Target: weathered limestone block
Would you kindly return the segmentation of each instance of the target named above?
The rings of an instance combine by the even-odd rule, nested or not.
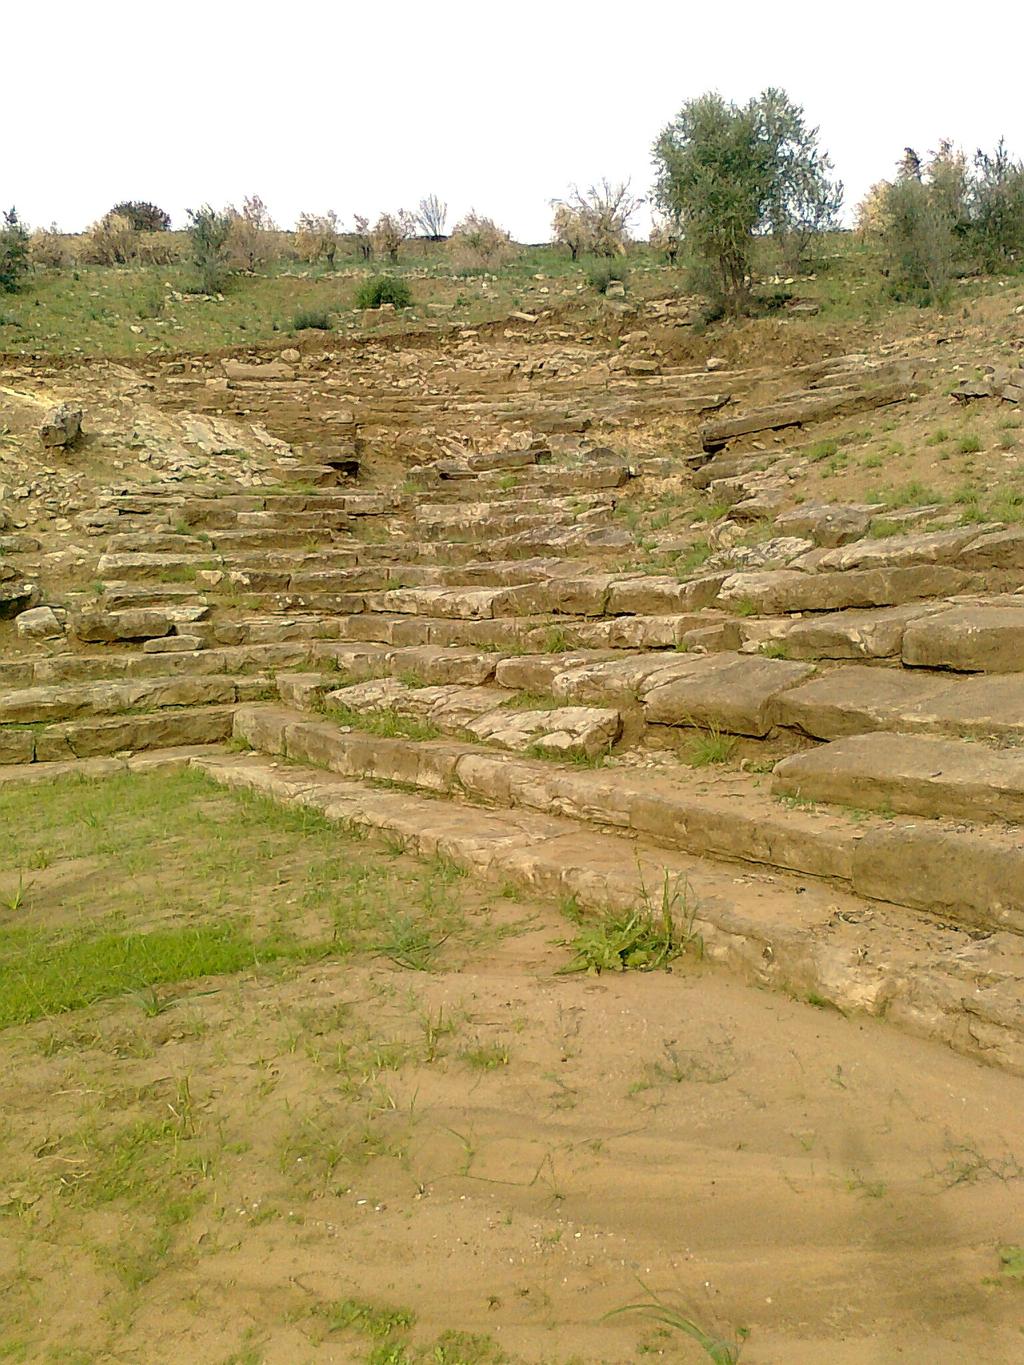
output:
[[[28,640],[42,640],[60,638],[64,633],[66,617],[66,612],[57,613],[54,609],[48,606],[40,606],[21,613],[15,619],[16,630],[20,638]]]
[[[824,611],[897,605],[919,599],[951,596],[976,586],[972,576],[957,569],[939,566],[923,565],[903,568],[881,568],[829,573],[805,573],[792,569],[732,574],[726,579],[717,598],[720,605],[740,605],[759,614],[771,615],[801,611]]]
[[[952,681],[947,677],[908,670],[849,665],[810,680],[782,694],[778,700],[779,723],[819,739],[834,739],[881,729],[907,733],[1024,738],[1024,674],[979,676]]]
[[[841,739],[783,759],[775,768],[772,785],[774,792],[863,809],[890,809],[914,815],[985,822],[998,821],[1024,823],[1024,754],[1014,749],[998,750],[966,741],[918,735],[871,733]]]
[[[807,537],[819,546],[829,548],[855,541],[866,535],[876,509],[860,505],[823,504],[804,504],[783,514],[776,519],[776,527],[784,535]]]
[[[867,611],[848,611],[813,615],[808,618],[786,623],[785,628],[774,637],[783,642],[787,656],[796,659],[855,659],[899,657],[907,630],[913,622],[919,621],[938,609],[928,604],[919,603]]]
[[[908,626],[903,638],[902,655],[904,664],[969,672],[1024,673],[1024,599],[1016,606],[964,606],[920,618]]]
[[[555,756],[579,753],[592,757],[609,749],[621,733],[621,719],[618,711],[608,708],[582,707],[566,707],[547,710],[492,710],[467,723],[465,728],[479,738],[513,751],[524,752],[535,749]]]
[[[83,413],[82,408],[68,403],[63,403],[48,411],[40,428],[40,439],[44,448],[68,448],[76,442],[81,432]]]
[[[127,640],[146,640],[170,635],[173,623],[169,615],[162,610],[141,608],[120,612],[88,611],[81,613],[74,618],[73,629],[78,638],[84,642],[99,643]]]
[[[767,735],[776,722],[775,702],[784,692],[809,678],[814,672],[812,665],[739,654],[721,653],[693,659],[690,670],[672,680],[645,687],[642,696],[646,721],[652,724],[717,727],[730,733],[761,737]]]

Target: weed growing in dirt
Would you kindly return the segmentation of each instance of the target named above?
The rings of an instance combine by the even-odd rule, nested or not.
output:
[[[697,733],[689,740],[686,749],[688,762],[693,766],[698,767],[723,764],[729,761],[735,751],[737,740],[733,736],[723,735],[717,726],[712,725],[705,729],[698,729]]]
[[[702,1327],[681,1309],[666,1302],[658,1296],[649,1291],[648,1300],[622,1306],[608,1314],[609,1318],[628,1313],[639,1314],[655,1322],[678,1331],[698,1344],[713,1365],[735,1365],[740,1359],[743,1343],[750,1333],[746,1328],[739,1328],[732,1340],[719,1337]]]
[[[561,971],[565,973],[637,970],[648,971],[666,967],[690,948],[702,956],[703,940],[695,929],[696,906],[690,887],[680,877],[673,880],[666,868],[657,904],[653,899],[642,876],[639,904],[627,910],[613,910],[592,921],[582,921],[579,933],[567,944],[574,952],[574,958]]]
[[[510,1053],[508,1046],[501,1043],[488,1043],[478,1042],[460,1051],[459,1056],[466,1064],[475,1069],[487,1071],[498,1069],[509,1065]]]

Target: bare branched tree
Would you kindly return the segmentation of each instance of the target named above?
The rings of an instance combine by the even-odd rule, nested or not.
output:
[[[442,240],[445,235],[445,228],[449,206],[432,193],[421,199],[416,217],[416,224],[425,236],[434,241]]]
[[[329,209],[326,213],[319,215],[304,212],[300,213],[296,226],[296,248],[300,256],[314,264],[322,258],[326,261],[329,268],[333,269],[339,242],[338,216],[335,211]]]
[[[356,214],[354,218],[354,236],[357,247],[363,260],[367,261],[373,257],[373,242],[368,217]]]
[[[625,254],[629,223],[643,202],[643,198],[632,194],[629,181],[614,184],[605,178],[598,184],[592,185],[584,192],[574,185],[567,200],[554,202],[555,214],[553,223],[556,239],[569,246],[574,260],[582,250],[608,256]]]

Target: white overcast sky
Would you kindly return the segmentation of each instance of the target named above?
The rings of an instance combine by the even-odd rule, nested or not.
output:
[[[888,173],[907,143],[924,152],[946,134],[971,151],[1005,134],[1015,154],[1024,156],[1024,4],[997,0],[970,7],[934,0],[792,3],[783,0],[647,3],[427,0],[309,0],[293,5],[255,1],[50,0],[50,4],[2,0],[0,91],[5,113],[0,152],[0,205],[14,203],[27,221],[79,231],[121,198],[152,200],[182,223],[185,209],[208,201],[219,207],[259,192],[281,226],[291,226],[299,210],[334,207],[347,225],[354,214],[413,206],[430,190],[449,202],[451,222],[471,206],[494,217],[522,241],[547,239],[551,199],[602,176],[650,189],[650,145],[684,100],[712,88],[739,102],[769,85],[783,86],[819,128],[847,190],[848,212],[871,182]]]

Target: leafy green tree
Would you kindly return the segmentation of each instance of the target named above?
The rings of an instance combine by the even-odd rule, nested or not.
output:
[[[773,233],[791,264],[803,258],[814,235],[834,226],[842,198],[842,184],[831,179],[832,163],[818,145],[818,128],[808,128],[803,111],[781,90],[771,88],[741,107],[712,92],[685,103],[674,121],[663,130],[654,147],[657,205],[668,219],[681,225],[691,257],[695,260],[706,289],[733,311],[741,311],[749,302],[755,235]]]
[[[931,185],[912,175],[898,177],[885,191],[882,236],[897,297],[908,298],[920,303],[939,302],[946,297],[952,275],[955,250],[954,220],[941,196],[934,193]]]
[[[20,220],[14,206],[0,216],[0,291],[13,293],[17,291],[29,266],[28,246],[30,233]]]
[[[166,211],[151,203],[144,201],[121,201],[112,207],[107,216],[116,216],[129,219],[134,230],[156,232],[169,230],[171,226],[171,217]]]
[[[190,240],[191,252],[201,291],[208,294],[216,293],[222,288],[230,272],[229,259],[229,240],[232,228],[232,219],[229,213],[218,212],[207,204],[196,210],[187,210],[189,224],[187,231]]]
[[[984,269],[992,271],[1002,269],[1016,260],[1024,259],[1024,163],[1011,157],[1006,148],[1005,139],[1001,139],[991,156],[978,149],[974,159],[974,175],[970,192],[971,234],[980,264]]]
[[[725,102],[718,93],[708,93],[685,103],[676,117],[662,132],[653,148],[657,174],[655,196],[662,213],[681,222],[689,251],[702,275],[701,285],[735,311],[742,310],[749,298],[753,239],[771,189],[771,166],[767,147],[759,135],[759,121],[753,109]]]
[[[802,265],[814,240],[822,233],[837,226],[844,190],[842,182],[832,178],[833,165],[829,156],[818,147],[819,128],[808,128],[803,109],[793,103],[782,89],[768,88],[752,105],[760,122],[760,135],[766,143],[772,169],[771,182],[763,214],[762,226],[767,226],[780,246],[787,269],[796,270]]]

